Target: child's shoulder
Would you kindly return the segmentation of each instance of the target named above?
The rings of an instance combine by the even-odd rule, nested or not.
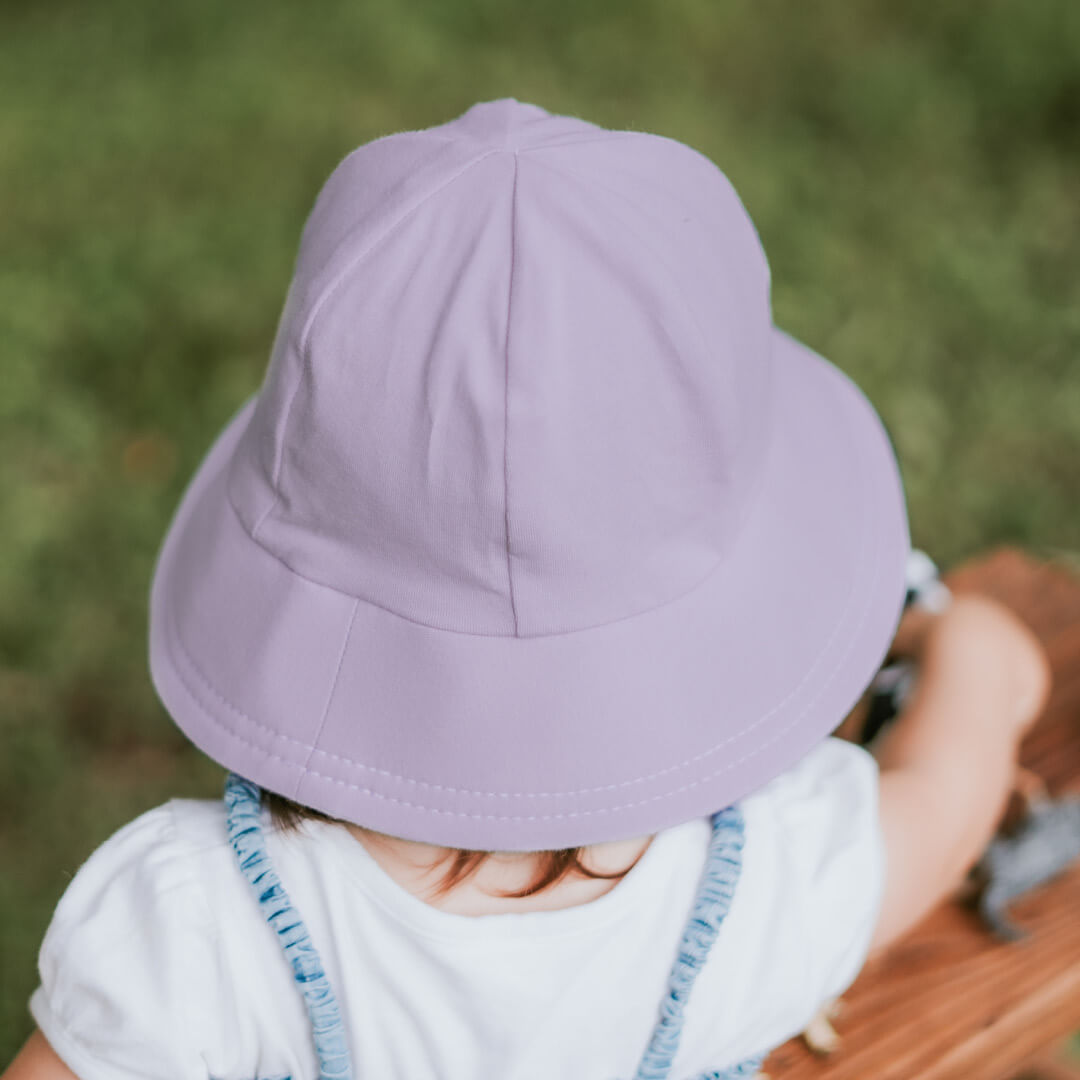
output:
[[[172,823],[173,840],[179,850],[190,854],[231,851],[227,828],[227,810],[223,799],[197,798],[172,798],[156,810],[167,811]]]
[[[830,805],[840,813],[869,803],[875,807],[879,773],[876,759],[865,747],[838,737],[828,736],[816,744],[790,767],[740,801],[744,809],[752,814],[766,808],[778,809],[809,804]]]
[[[173,798],[146,810],[114,831],[93,852],[90,858],[102,861],[153,859],[162,864],[185,859],[197,854],[229,849],[229,843],[226,826],[226,809],[221,799]]]
[[[759,887],[763,892],[784,891],[784,884],[801,883],[801,899],[792,915],[808,919],[808,929],[816,922],[828,923],[847,904],[864,902],[868,913],[880,903],[884,869],[884,845],[879,816],[879,771],[876,759],[863,746],[830,736],[817,744],[791,767],[741,801],[746,827],[746,848],[744,855],[748,892]]]
[[[787,770],[740,801],[746,823],[741,872],[714,951],[715,961],[705,963],[692,993],[684,1042],[684,1062],[712,1061],[719,1045],[732,1057],[747,1057],[766,1047],[775,1047],[805,1027],[823,1002],[842,993],[855,978],[866,957],[880,910],[885,870],[877,804],[877,762],[863,747],[831,736],[816,745]]]
[[[77,1075],[191,1076],[200,1063],[181,1036],[183,1032],[201,1031],[207,1022],[201,1007],[212,999],[216,984],[202,973],[215,971],[219,959],[220,927],[208,897],[205,878],[209,865],[228,851],[223,819],[212,800],[171,800],[146,810],[114,831],[85,858],[66,885],[47,928],[38,955],[40,983],[30,999],[30,1011],[51,1044]],[[193,981],[202,987],[196,997],[191,994]]]
[[[162,914],[167,910],[185,907],[188,918],[205,911],[199,880],[210,864],[231,854],[225,829],[225,809],[217,800],[171,799],[139,814],[106,837],[77,867],[57,904],[50,933],[57,935],[94,915],[102,919],[109,915],[120,926],[129,908]]]

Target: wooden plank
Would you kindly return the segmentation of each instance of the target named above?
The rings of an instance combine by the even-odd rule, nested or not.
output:
[[[983,929],[974,911],[956,898],[942,905],[887,951],[869,963],[843,998],[842,1013],[832,1022],[840,1036],[840,1047],[826,1059],[812,1054],[800,1038],[789,1041],[768,1057],[763,1070],[773,1080],[996,1080],[1013,1075],[1041,1049],[1080,1027],[1080,866],[1010,906],[1011,913],[1032,936],[1017,944],[999,943]],[[1021,762],[1044,778],[1053,794],[1080,789],[1080,578],[1062,566],[1037,562],[1015,549],[1002,548],[943,575],[953,592],[977,591],[1009,605],[1044,642],[1054,668],[1054,685],[1047,707],[1021,748]]]

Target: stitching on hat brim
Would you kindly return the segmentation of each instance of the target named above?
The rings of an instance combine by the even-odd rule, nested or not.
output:
[[[399,775],[323,750],[273,730],[245,713],[220,693],[183,644],[172,608],[165,612],[166,642],[173,642],[192,671],[213,697],[239,718],[274,738],[300,747],[308,752],[308,760],[317,755],[400,782],[435,791],[478,797],[513,798],[570,798],[600,793],[640,784],[686,768],[750,733],[791,700],[815,671],[845,622],[855,594],[860,573],[856,573],[841,615],[817,658],[797,685],[786,697],[744,728],[713,746],[677,764],[649,774],[614,784],[563,792],[534,792],[522,793],[488,792],[450,787]],[[614,807],[564,814],[523,816],[474,814],[441,810],[380,793],[371,788],[339,779],[278,755],[236,732],[209,709],[174,659],[173,668],[194,704],[217,726],[236,740],[266,756],[321,779],[412,808],[446,815],[485,819],[528,821],[593,815],[627,809],[672,796],[709,780],[759,754],[794,726],[825,691],[842,667],[868,617],[881,575],[880,557],[883,536],[878,530],[873,553],[874,573],[858,623],[850,635],[847,646],[818,690],[793,719],[757,748],[710,774],[681,787],[647,799]],[[863,535],[870,518],[870,501],[863,501]],[[852,454],[862,467],[864,484],[866,477],[861,455]],[[865,565],[865,547],[859,547],[864,556],[859,563],[860,572]]]
[[[674,789],[638,801],[595,809],[536,815],[507,815],[474,813],[441,809],[403,799],[308,768],[303,773],[390,802],[427,813],[480,820],[519,821],[523,822],[557,820],[602,815],[634,808],[669,798],[707,782],[761,753],[790,730],[817,700],[841,669],[872,607],[868,600],[845,649],[829,676],[795,716],[767,740],[741,757],[706,775]],[[712,753],[735,738],[747,733],[764,720],[764,716],[735,736],[730,737],[720,744],[677,765],[647,776],[602,787],[561,793],[493,793],[451,788],[397,776],[353,760],[318,750],[313,752],[344,761],[352,766],[386,775],[394,779],[437,790],[476,796],[516,798],[571,797],[596,793],[640,783],[683,768]],[[297,769],[298,763],[270,751],[231,729],[202,702],[177,665],[174,669],[195,704],[205,716],[232,738],[260,754]],[[880,560],[875,557],[875,572],[867,597],[874,597],[880,576]],[[269,731],[263,725],[242,713],[214,692],[218,698],[254,726]],[[204,682],[204,676],[177,637],[177,644]],[[301,741],[273,732],[274,737],[305,746]],[[874,555],[880,551],[880,533]]]

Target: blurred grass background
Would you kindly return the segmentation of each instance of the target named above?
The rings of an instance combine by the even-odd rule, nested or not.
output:
[[[146,598],[155,552],[183,486],[216,432],[261,379],[304,219],[323,180],[348,150],[380,134],[445,122],[476,101],[509,95],[612,127],[652,130],[693,144],[727,172],[754,218],[772,263],[776,321],[852,374],[876,404],[898,445],[914,540],[945,566],[999,542],[1080,563],[1080,7],[1072,0],[942,5],[930,1],[728,5],[706,0],[553,0],[529,5],[497,0],[385,0],[307,5],[282,0],[163,3],[0,2],[0,820],[0,1066],[32,1030],[25,1002],[37,982],[36,953],[56,901],[84,857],[128,819],[174,795],[219,797],[223,773],[181,738],[153,696],[146,664]]]

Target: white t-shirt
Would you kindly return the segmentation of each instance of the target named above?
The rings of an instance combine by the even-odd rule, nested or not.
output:
[[[584,905],[559,910],[467,916],[434,909],[389,878],[363,846],[341,826],[306,821],[299,836],[275,832],[262,811],[269,854],[319,953],[344,1018],[357,1080],[631,1080],[650,1035],[706,859],[710,822],[699,818],[658,833],[638,863],[611,891]],[[106,840],[79,869],[57,906],[39,953],[40,985],[29,1000],[30,1012],[56,1051],[82,1080],[316,1080],[318,1068],[303,996],[227,840],[223,800],[174,799],[140,815]],[[825,1000],[846,990],[864,962],[884,888],[884,851],[878,816],[876,762],[865,749],[830,736],[792,769],[742,801],[746,829],[742,872],[729,913],[691,991],[671,1080],[682,1080],[773,1048],[801,1030]]]

